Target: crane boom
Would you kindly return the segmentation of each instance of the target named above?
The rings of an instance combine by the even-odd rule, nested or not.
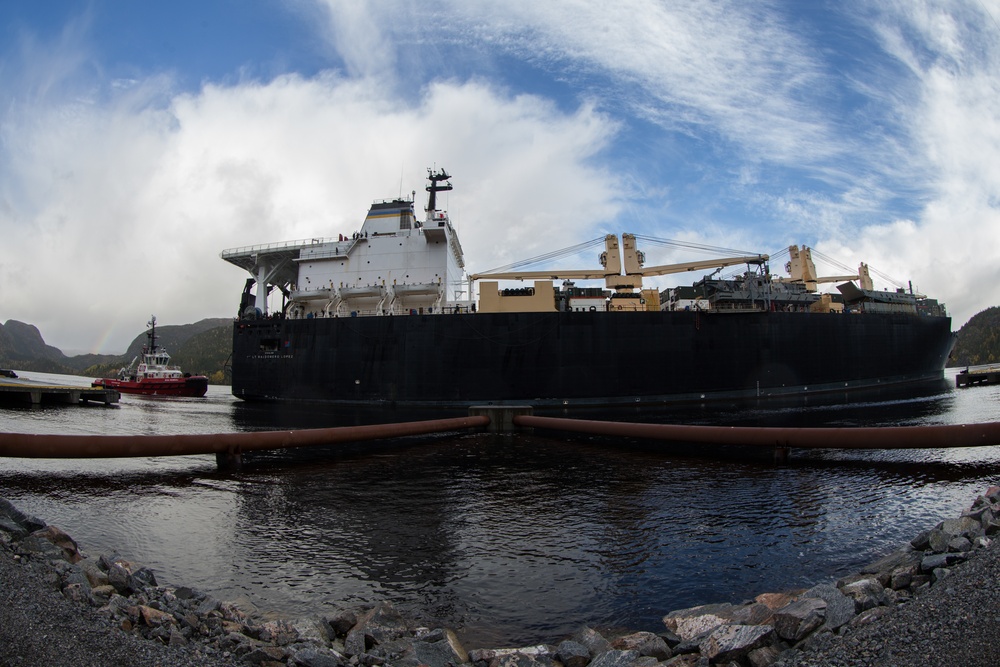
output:
[[[569,270],[555,269],[550,271],[524,271],[490,272],[470,275],[470,279],[475,281],[482,279],[517,280],[548,279],[554,280],[573,279],[605,279],[610,275],[614,276],[620,274],[609,274],[605,271],[589,270]]]
[[[769,255],[752,255],[704,260],[649,267],[643,267],[633,275],[652,276],[665,275],[712,268],[722,268],[739,264],[763,264],[769,260]]]
[[[673,264],[648,267],[643,266],[645,259],[644,254],[638,250],[634,234],[622,234],[622,242],[625,270],[625,275],[644,276],[657,276],[711,268],[722,268],[738,264],[762,264],[767,262],[769,258],[767,255],[753,255],[723,258],[718,258]]]
[[[637,248],[634,234],[622,234],[621,250],[616,236],[608,234],[605,238],[606,251],[600,254],[600,261],[604,270],[566,270],[556,269],[548,271],[509,271],[487,272],[470,275],[472,281],[483,279],[522,280],[571,280],[604,279],[609,288],[629,290],[641,286],[642,277],[665,275],[712,268],[721,268],[738,264],[764,264],[770,259],[768,255],[751,255],[710,259],[649,267],[643,267],[644,255]],[[624,273],[622,269],[623,262],[625,268]]]
[[[545,279],[557,280],[570,279],[607,279],[611,277],[621,275],[621,263],[618,240],[615,235],[609,234],[605,236],[605,251],[598,257],[603,269],[579,270],[570,270],[556,269],[548,271],[521,271],[517,270],[509,271],[486,272],[469,276],[471,280],[490,279],[518,280]]]

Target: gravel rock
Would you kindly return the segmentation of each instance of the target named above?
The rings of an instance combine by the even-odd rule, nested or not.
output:
[[[993,667],[1000,664],[1000,645],[997,641],[997,602],[1000,598],[1000,550],[996,541],[988,547],[976,551],[974,557],[952,570],[946,582],[933,587],[907,604],[894,606],[878,618],[837,635],[832,635],[808,650],[786,652],[774,667],[925,667],[929,665],[961,665],[965,667]]]
[[[239,665],[235,659],[217,652],[210,655],[188,647],[150,641],[124,632],[90,606],[68,599],[53,586],[49,578],[53,567],[43,560],[19,558],[5,545],[0,545],[0,664],[4,667],[34,667],[38,665],[58,665],[65,667],[191,667]]]

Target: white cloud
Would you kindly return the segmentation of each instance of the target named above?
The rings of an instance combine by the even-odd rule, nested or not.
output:
[[[385,34],[384,26],[394,21],[401,15],[391,2],[357,2],[353,0],[320,0],[319,5],[326,9],[326,30],[329,40],[343,60],[348,75],[358,78],[378,77],[390,81],[395,70],[396,58],[396,49],[390,35]]]
[[[417,190],[422,204],[425,169],[435,163],[450,170],[456,188],[447,201],[461,230],[470,265],[484,268],[521,256],[505,254],[566,245],[583,230],[611,216],[608,176],[586,165],[614,131],[614,125],[585,105],[569,116],[531,96],[508,98],[484,84],[439,83],[429,87],[418,105],[412,107],[381,93],[377,80],[345,80],[331,75],[308,80],[294,76],[224,87],[209,85],[197,93],[176,96],[167,108],[145,107],[116,97],[108,104],[65,104],[25,110],[21,117],[35,120],[7,127],[4,171],[16,177],[18,188],[5,188],[0,229],[8,240],[0,265],[5,283],[4,316],[37,324],[50,344],[66,348],[99,347],[102,352],[120,352],[153,312],[164,325],[234,314],[245,275],[217,256],[226,247],[350,233],[360,225],[371,201]]]
[[[4,294],[0,316],[36,323],[52,345],[120,352],[153,312],[164,325],[234,314],[245,275],[217,257],[222,248],[352,232],[373,200],[415,191],[422,206],[425,167],[436,165],[452,172],[455,190],[444,199],[462,235],[470,270],[485,270],[612,232],[652,233],[630,224],[649,216],[669,218],[680,203],[693,224],[672,237],[768,252],[781,243],[810,243],[851,267],[862,261],[947,301],[958,325],[980,309],[1000,302],[996,262],[985,254],[998,243],[1000,125],[993,110],[1000,79],[1000,31],[978,9],[1000,12],[997,2],[968,5],[943,1],[847,4],[841,9],[849,27],[881,47],[855,63],[846,57],[835,65],[777,4],[627,1],[616,5],[581,2],[444,3],[435,11],[392,0],[366,3],[364,11],[339,0],[295,5],[304,15],[319,16],[344,69],[308,78],[293,74],[178,93],[170,76],[107,80],[85,45],[86,21],[69,26],[53,45],[25,39],[15,60],[0,62],[0,231],[5,239],[0,271]],[[652,120],[660,128],[649,135],[650,151],[678,151],[643,163],[725,164],[701,183],[678,184],[609,156],[628,127]],[[522,95],[495,82],[489,60],[498,53],[542,69],[576,98]],[[484,65],[476,77],[452,80],[439,74],[448,41]],[[650,264],[667,261],[650,251]],[[736,222],[751,212],[758,222]]]
[[[823,66],[814,55],[814,46],[797,35],[773,3],[705,2],[694,0],[666,3],[651,0],[625,0],[612,4],[574,0],[511,0],[501,3],[440,2],[435,10],[415,9],[412,3],[385,1],[367,4],[365,15],[340,12],[341,21],[355,20],[351,34],[361,37],[343,42],[342,54],[366,51],[371,22],[383,26],[381,39],[383,47],[389,34],[404,45],[414,41],[420,45],[411,55],[416,58],[439,41],[456,40],[468,46],[497,49],[525,62],[538,62],[564,80],[632,113],[639,112],[673,131],[694,132],[710,131],[758,155],[799,164],[836,154],[842,149],[830,134],[825,112],[811,102],[826,92]],[[333,7],[342,8],[341,0],[325,0]]]
[[[921,92],[920,80],[909,72],[899,79],[899,68],[872,51],[872,62],[850,62],[859,54],[841,54],[844,62],[832,63],[818,41],[773,3],[664,3],[647,0],[627,0],[612,6],[569,0],[542,3],[516,0],[500,4],[447,2],[436,12],[416,12],[409,3],[384,1],[371,4],[356,33],[363,36],[372,16],[378,15],[383,44],[389,36],[405,45],[413,32],[420,47],[451,40],[495,48],[523,62],[537,63],[581,93],[594,96],[596,106],[626,120],[634,113],[658,124],[665,132],[689,135],[702,143],[701,153],[678,155],[693,169],[712,169],[708,163],[728,159],[729,197],[772,219],[747,246],[771,249],[783,233],[795,236],[786,240],[800,244],[811,239],[855,239],[866,224],[884,224],[894,201],[925,195],[933,185],[926,159],[911,142],[923,136],[923,125],[911,123],[908,107]],[[958,20],[934,7],[913,13],[904,30],[896,13],[883,12],[873,24],[886,52],[910,71],[921,63],[909,43],[915,30],[940,31],[928,43],[946,57],[957,58]],[[872,11],[863,4],[844,6],[847,27],[863,37]],[[670,184],[646,182],[648,177],[636,170],[625,178],[634,194]],[[692,213],[705,235],[711,232],[712,203]],[[675,196],[712,197],[704,188]],[[844,76],[845,61],[863,69]],[[731,230],[707,241],[723,245]],[[414,25],[398,19],[407,15]]]
[[[990,10],[988,6],[933,1],[922,3],[890,3],[874,25],[886,51],[907,68],[912,78],[907,84],[914,96],[897,99],[896,113],[911,140],[907,147],[924,180],[925,199],[915,220],[895,220],[863,229],[858,245],[872,264],[902,280],[912,279],[915,287],[947,302],[957,328],[979,310],[1000,303],[1000,276],[994,248],[1000,247],[1000,122],[994,106],[1000,86],[1000,26],[978,10]]]

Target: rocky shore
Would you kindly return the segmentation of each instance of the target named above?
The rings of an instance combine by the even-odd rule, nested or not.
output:
[[[405,667],[525,667],[531,665],[578,667],[708,667],[714,665],[752,667],[1000,665],[1000,648],[995,629],[1000,618],[1000,547],[992,538],[1000,529],[1000,487],[991,487],[960,517],[949,519],[915,537],[911,543],[851,576],[803,591],[762,594],[752,601],[704,605],[665,614],[663,631],[606,636],[586,626],[557,645],[467,650],[450,629],[415,627],[386,603],[367,609],[345,609],[332,617],[258,622],[233,605],[192,589],[158,586],[154,573],[115,554],[85,557],[70,536],[0,499],[0,667],[54,664],[70,667],[127,665],[141,667],[228,665],[326,667],[387,665]]]

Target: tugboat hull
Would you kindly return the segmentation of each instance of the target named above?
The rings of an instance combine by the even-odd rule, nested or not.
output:
[[[112,379],[98,379],[93,382],[91,386],[115,389],[122,393],[148,395],[190,397],[202,397],[207,393],[208,379],[204,376],[190,376],[182,379],[144,379],[136,381],[127,381]]]

